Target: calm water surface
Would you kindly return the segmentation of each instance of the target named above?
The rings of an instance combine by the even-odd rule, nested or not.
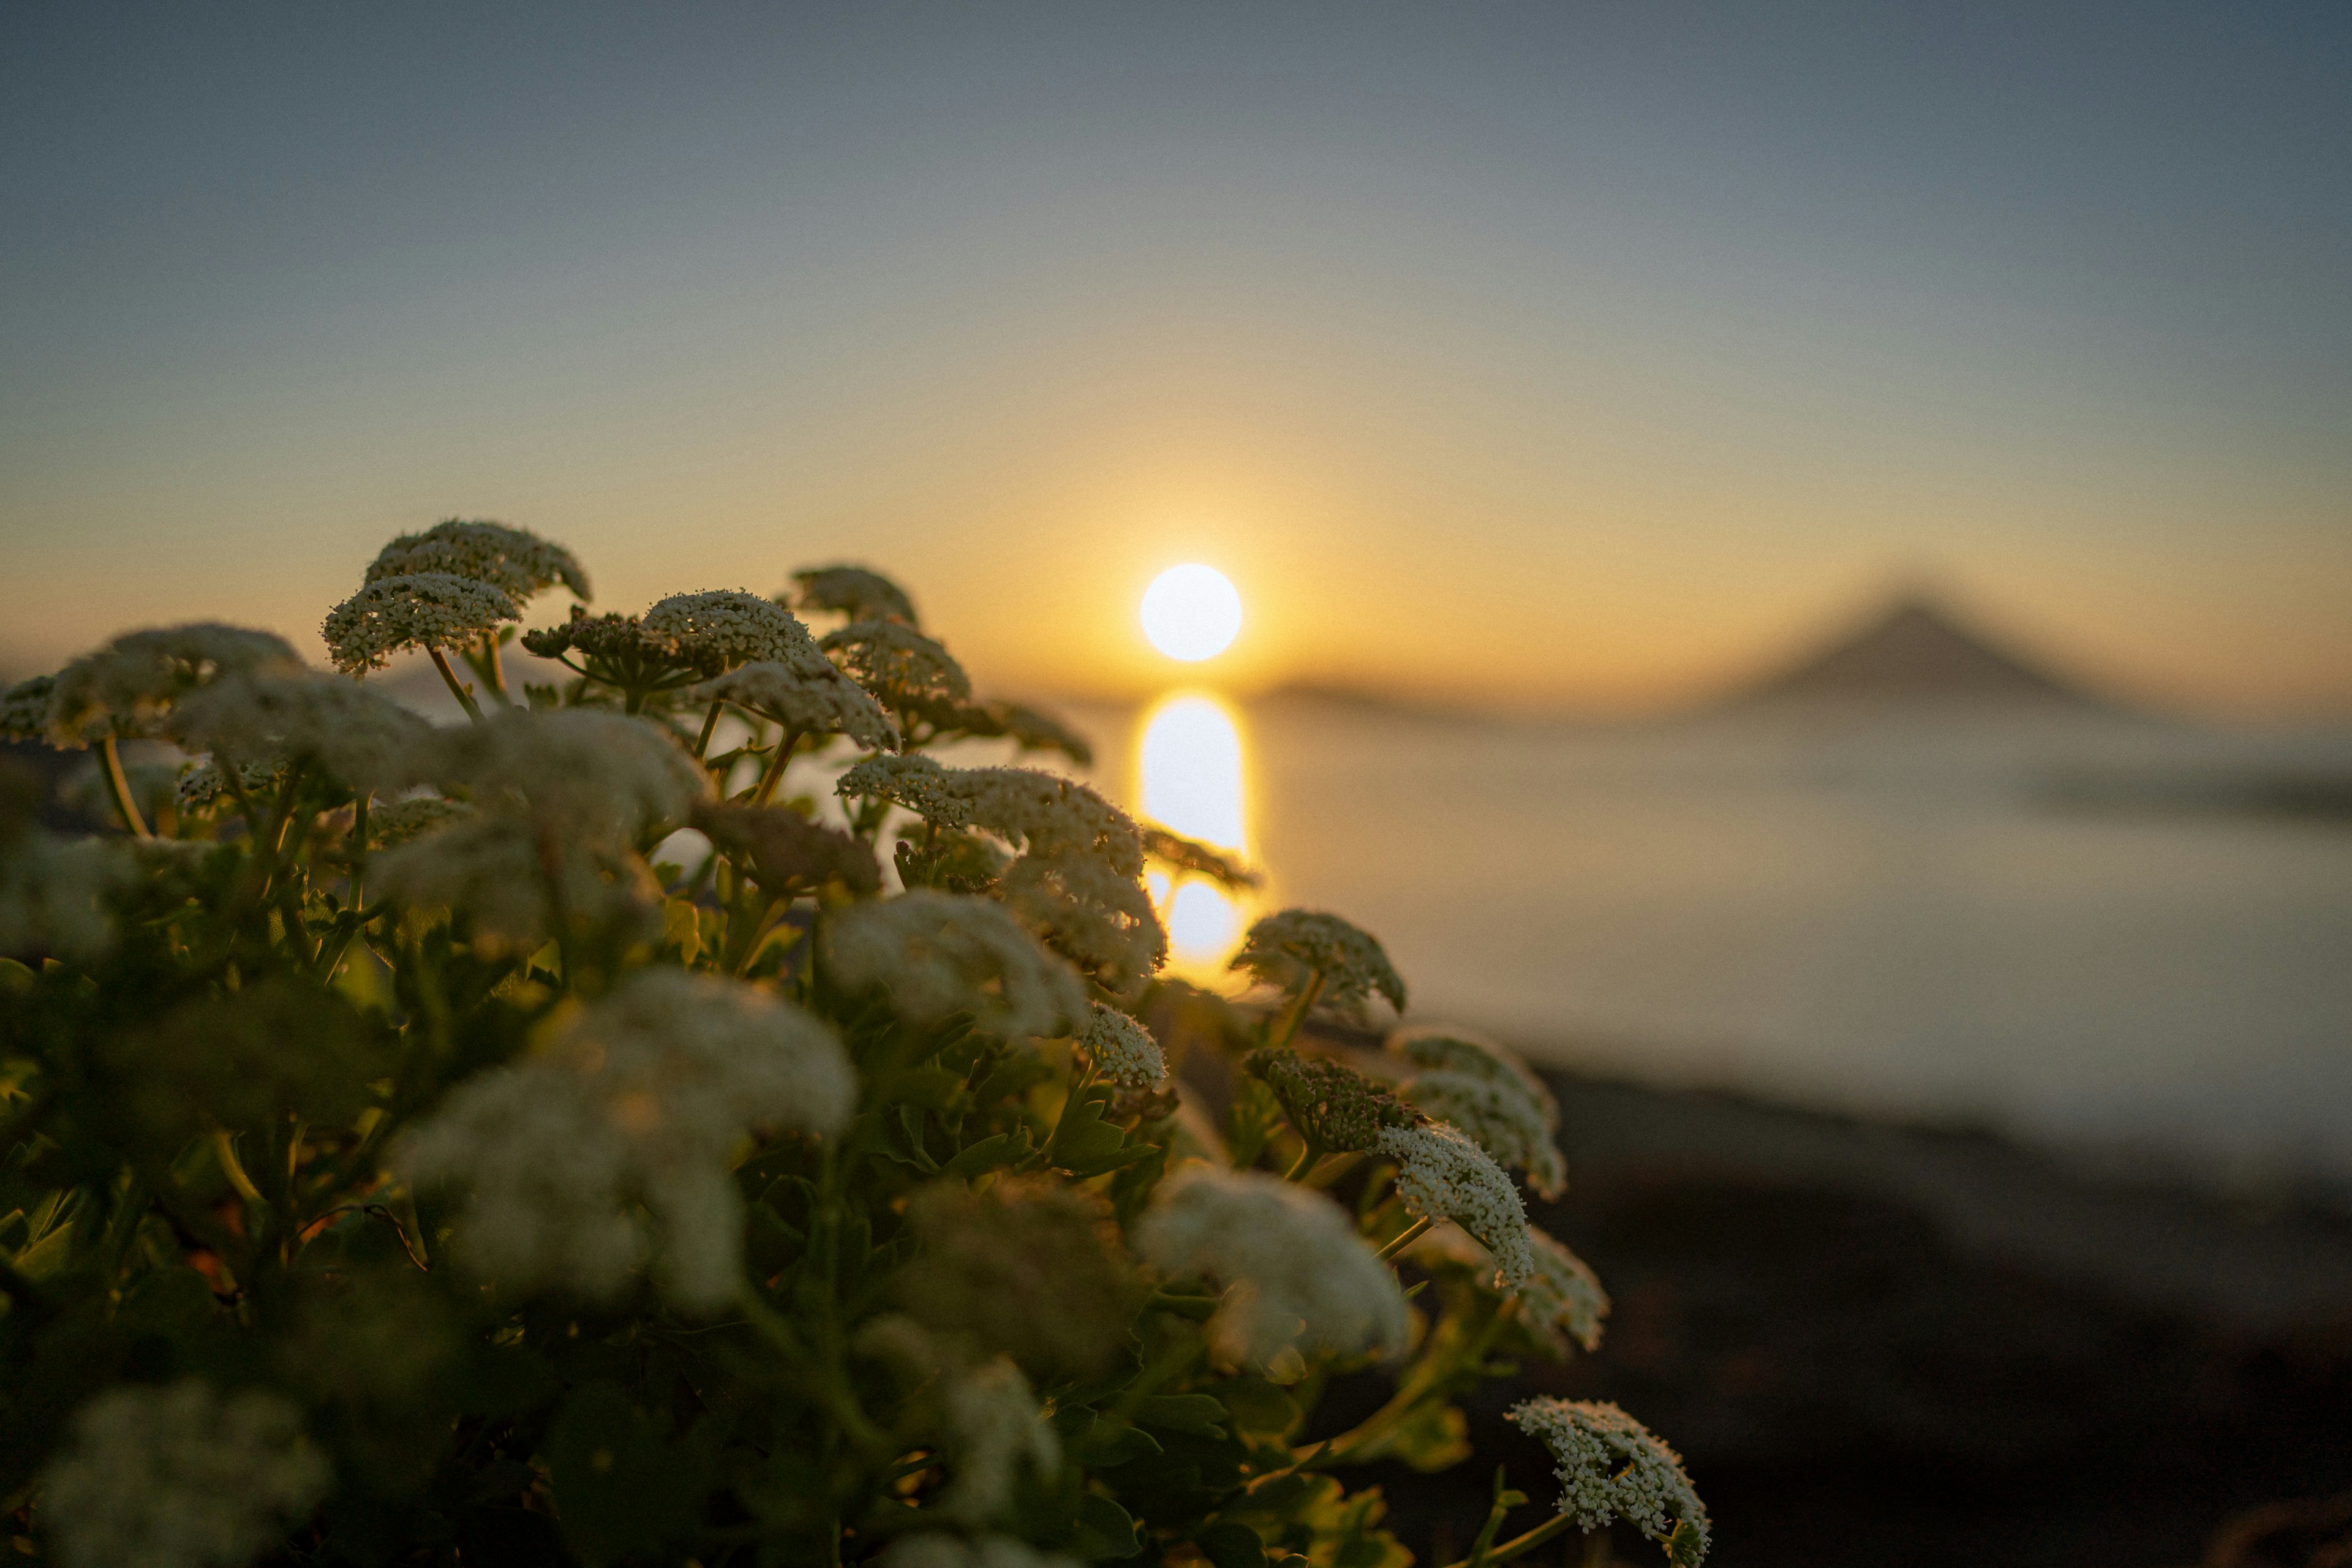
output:
[[[1413,1016],[1475,1024],[1559,1063],[1667,1081],[1739,1088],[1817,1104],[1986,1122],[2034,1136],[2158,1152],[2224,1167],[2312,1168],[2352,1177],[2352,824],[2223,811],[2068,806],[2053,796],[2060,782],[2244,777],[2278,770],[2352,773],[2352,732],[2236,737],[2131,721],[1976,716],[1933,723],[1755,719],[1612,729],[1455,724],[1289,700],[1245,711],[1202,701],[1086,717],[1106,742],[1105,784],[1171,826],[1246,851],[1272,874],[1267,900],[1334,909],[1379,934],[1413,986]],[[1176,889],[1171,930],[1196,973],[1213,965],[1248,914],[1191,885]]]

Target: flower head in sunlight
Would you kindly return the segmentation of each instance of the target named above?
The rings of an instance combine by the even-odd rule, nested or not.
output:
[[[756,805],[739,802],[704,802],[695,808],[691,824],[709,837],[715,848],[746,871],[771,897],[810,891],[835,881],[855,893],[878,892],[881,878],[871,848],[855,837],[812,822],[789,807]]]
[[[440,786],[471,791],[477,804],[491,810],[519,811],[568,844],[583,839],[615,847],[629,846],[647,828],[682,822],[695,805],[712,793],[708,777],[674,739],[652,722],[607,710],[576,708],[551,712],[501,711],[479,724],[435,731],[417,759],[418,776]]]
[[[904,621],[867,618],[851,623],[823,637],[820,647],[845,673],[887,708],[908,719],[920,719],[939,727],[961,727],[961,713],[971,690],[969,676],[943,646]]]
[[[1246,970],[1261,980],[1295,994],[1320,980],[1319,1002],[1340,1011],[1360,1011],[1363,1002],[1376,990],[1401,1012],[1406,1005],[1406,986],[1376,939],[1335,914],[1293,908],[1261,919],[1249,929],[1242,951],[1231,961],[1231,967]]]
[[[1083,853],[1041,851],[1020,856],[1002,873],[996,893],[1045,942],[1108,990],[1121,992],[1161,968],[1167,955],[1167,936],[1149,895],[1134,878],[1121,876],[1098,858]]]
[[[1404,1349],[1411,1328],[1405,1301],[1391,1267],[1358,1234],[1352,1217],[1328,1196],[1262,1172],[1232,1172],[1196,1163],[1175,1172],[1160,1184],[1133,1237],[1138,1250],[1147,1262],[1171,1279],[1207,1278],[1226,1292],[1208,1328],[1212,1343],[1222,1362],[1268,1372],[1295,1366],[1299,1352],[1395,1355]]]
[[[724,700],[779,724],[794,734],[846,734],[868,750],[895,750],[901,741],[898,725],[873,697],[830,664],[810,667],[761,660],[745,664],[687,690],[686,697],[696,703]]]
[[[299,672],[304,667],[292,647],[275,634],[215,623],[199,623],[129,633],[66,666],[49,689],[45,733],[53,745],[78,748],[108,734],[125,737],[155,735],[169,710],[200,687],[222,677],[248,672]]]
[[[796,607],[841,613],[848,621],[897,620],[912,626],[920,624],[911,599],[902,587],[886,575],[861,566],[839,564],[834,566],[796,570],[792,576],[797,591],[791,597]]]
[[[1421,1218],[1453,1220],[1484,1246],[1496,1259],[1497,1282],[1506,1289],[1517,1290],[1531,1277],[1535,1268],[1523,1202],[1507,1173],[1478,1146],[1457,1130],[1441,1123],[1424,1121],[1412,1126],[1383,1128],[1370,1139],[1370,1148],[1397,1163],[1396,1190],[1409,1210]]]
[[[1615,1405],[1538,1397],[1516,1405],[1506,1416],[1549,1449],[1563,1492],[1559,1507],[1583,1531],[1593,1531],[1622,1519],[1653,1539],[1670,1542],[1670,1561],[1678,1568],[1699,1563],[1709,1546],[1710,1521],[1678,1456],[1661,1439]]]
[[[671,595],[657,602],[643,615],[642,625],[646,631],[674,638],[682,657],[688,662],[722,668],[757,661],[777,662],[814,675],[824,659],[805,626],[773,601],[744,590],[714,590]]]
[[[1096,1002],[1087,1023],[1077,1033],[1075,1039],[1096,1072],[1109,1081],[1129,1088],[1147,1088],[1165,1080],[1168,1073],[1160,1047],[1146,1028],[1125,1013]]]
[[[990,900],[918,889],[894,899],[860,903],[829,922],[829,969],[835,980],[849,990],[884,990],[898,1014],[920,1025],[935,1024],[958,1012],[971,1013],[982,1029],[1004,1037],[1065,1035],[1086,1021],[1088,1005],[1084,986],[1066,963],[1044,950],[1003,905]]]
[[[971,801],[950,782],[960,770],[950,770],[927,755],[912,754],[871,756],[845,770],[835,783],[836,793],[844,799],[885,799],[916,813],[935,828],[962,827],[971,821]]]
[[[522,529],[490,521],[449,519],[420,533],[400,535],[385,546],[366,570],[364,583],[424,573],[446,574],[488,583],[520,601],[560,584],[583,601],[593,597],[585,571],[571,551]]]
[[[447,573],[429,572],[376,579],[328,613],[320,631],[337,668],[352,674],[386,666],[393,653],[404,649],[434,650],[463,647],[506,622],[520,621],[521,611],[514,597],[493,584]]]

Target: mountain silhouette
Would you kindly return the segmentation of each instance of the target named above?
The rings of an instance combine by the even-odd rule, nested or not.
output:
[[[1934,598],[1916,595],[1904,597],[1868,621],[1735,697],[1738,703],[1824,700],[1876,704],[1958,701],[2029,705],[2101,706],[2099,700],[2064,678],[1998,644]]]

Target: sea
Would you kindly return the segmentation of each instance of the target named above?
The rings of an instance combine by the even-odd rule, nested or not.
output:
[[[1610,725],[1466,719],[1308,695],[1235,702],[1211,692],[1175,692],[1138,709],[1079,708],[1071,716],[1098,742],[1096,782],[1146,816],[1245,853],[1267,885],[1238,903],[1201,884],[1163,885],[1181,972],[1214,984],[1244,922],[1267,909],[1298,904],[1341,914],[1379,936],[1411,985],[1408,1018],[1481,1028],[1547,1064],[1653,1084],[1724,1089],[1821,1109],[1998,1131],[2105,1160],[2238,1182],[2352,1184],[2352,726],[2224,730],[2097,710],[1813,707]]]

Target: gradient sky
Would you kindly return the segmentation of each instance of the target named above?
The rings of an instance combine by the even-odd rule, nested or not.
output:
[[[685,588],[776,585],[794,563],[857,557],[898,574],[974,669],[1007,689],[1133,690],[1167,676],[1136,629],[1134,601],[1159,568],[1201,558],[1235,578],[1252,619],[1210,676],[1240,687],[1311,678],[1520,704],[1629,708],[1707,689],[1858,608],[1895,577],[1932,576],[2000,627],[2120,690],[2222,711],[2352,706],[2352,6],[1688,5],[561,5],[7,6],[0,22],[0,668],[42,668],[123,626],[204,616],[310,631],[386,536],[457,512],[520,522],[573,544],[615,609]]]

